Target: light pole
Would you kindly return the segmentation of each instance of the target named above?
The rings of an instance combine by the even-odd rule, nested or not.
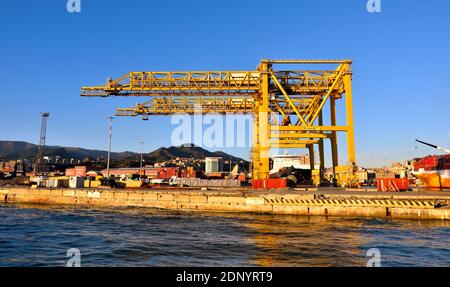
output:
[[[112,120],[115,118],[111,116],[109,118],[108,116],[109,122],[109,143],[108,150],[107,167],[107,178],[109,178],[110,174],[110,155],[111,151],[112,133]]]
[[[144,141],[139,142],[141,143],[141,152],[140,167],[140,174],[142,178],[143,175],[143,153]]]

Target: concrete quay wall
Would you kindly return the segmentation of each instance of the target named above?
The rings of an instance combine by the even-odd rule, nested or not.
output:
[[[0,189],[0,201],[16,203],[59,204],[101,206],[130,206],[185,210],[228,212],[251,212],[256,213],[319,216],[339,216],[385,218],[431,219],[450,220],[450,208],[448,208],[448,198],[441,199],[397,197],[388,199],[382,199],[365,195],[353,195],[347,198],[334,195],[303,193],[272,193],[216,191],[185,191],[163,190],[146,191],[138,190],[84,189],[51,189],[43,188],[37,189],[15,187]]]

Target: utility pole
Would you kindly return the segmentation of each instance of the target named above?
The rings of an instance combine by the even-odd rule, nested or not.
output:
[[[47,112],[41,112],[41,124],[40,137],[38,153],[36,165],[35,172],[36,175],[40,175],[45,173],[45,169],[44,152],[45,148],[46,134],[47,120],[50,114]]]
[[[110,155],[111,151],[112,133],[112,120],[115,118],[111,116],[109,118],[108,116],[109,122],[109,143],[108,150],[107,167],[107,178],[109,178],[110,174]]]
[[[144,141],[139,142],[141,143],[141,152],[140,167],[140,174],[142,178],[143,175],[143,153]]]

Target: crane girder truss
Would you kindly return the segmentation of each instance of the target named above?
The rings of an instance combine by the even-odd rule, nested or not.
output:
[[[130,108],[120,108],[116,109],[116,116],[123,116],[157,115],[186,114],[194,114],[198,113],[207,114],[253,114],[255,107],[255,102],[253,98],[248,97],[244,98],[228,97],[152,97],[151,99],[143,103]],[[269,100],[270,108],[273,114],[280,115],[295,115],[294,109],[285,100],[279,99]],[[305,115],[313,109],[315,103],[317,103],[317,98],[306,98],[304,99],[293,99],[294,105],[301,114]]]
[[[253,141],[252,156],[254,178],[267,178],[269,173],[269,148],[298,148],[307,147],[314,152],[314,144],[319,144],[320,161],[321,169],[324,165],[323,152],[323,139],[330,139],[332,149],[333,167],[338,166],[337,147],[337,131],[347,132],[347,140],[350,166],[355,167],[355,157],[354,146],[350,60],[263,60],[255,71],[198,71],[176,72],[131,72],[115,80],[110,80],[105,85],[82,87],[81,96],[94,97],[123,96],[151,97],[150,99],[133,107],[116,109],[116,115],[121,116],[142,116],[145,120],[148,116],[159,115],[188,114],[252,114],[254,119],[253,124]],[[335,101],[342,98],[345,93],[347,124],[341,127],[336,124]],[[273,70],[275,64],[301,65],[334,66],[330,69]],[[322,112],[326,102],[329,102],[331,123],[327,126],[323,124]],[[314,157],[311,155],[312,167]]]
[[[131,72],[102,86],[83,87],[81,96],[107,97],[112,96],[216,96],[222,97],[227,96],[242,96],[255,97],[261,89],[261,73],[258,71],[229,71],[225,72],[221,71],[200,71],[192,72]],[[281,71],[273,73],[277,79],[281,82],[286,91],[296,94],[310,95],[315,94],[320,94],[327,90],[334,82],[337,76],[337,71],[328,71]],[[278,88],[274,85],[269,88],[274,93]]]
[[[117,116],[161,115],[182,114],[208,114],[212,113],[217,114],[236,113],[240,113],[244,114],[253,112],[255,104],[252,98],[240,98],[226,97],[222,98],[218,97],[165,97],[155,97],[142,104],[138,104],[134,107],[130,108],[119,108],[115,111]]]

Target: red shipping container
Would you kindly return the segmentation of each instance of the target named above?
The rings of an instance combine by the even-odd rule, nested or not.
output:
[[[377,189],[380,191],[404,191],[408,190],[409,186],[409,180],[406,178],[380,178],[378,179],[377,180]]]
[[[285,178],[281,179],[279,181],[279,187],[277,188],[287,188],[287,179]]]
[[[145,175],[146,175],[152,178],[158,178],[159,176],[159,171],[154,169],[150,169],[152,170],[145,170]]]
[[[259,189],[271,189],[286,188],[287,186],[287,180],[285,179],[264,179],[262,180],[252,180],[252,188]]]
[[[427,156],[414,163],[414,170],[418,171],[421,167],[422,168],[426,170],[433,170],[437,168],[438,164],[438,157],[436,156]]]
[[[268,179],[268,188],[272,189],[285,188],[287,187],[287,180],[285,179]]]
[[[450,155],[446,155],[444,162],[444,169],[450,169]]]
[[[158,168],[158,169],[150,171],[149,171],[148,175],[152,174],[156,178],[164,179],[168,179],[172,177],[173,176],[178,176],[178,172],[177,168]]]
[[[267,189],[268,187],[267,182],[268,181],[264,179],[260,181],[260,188],[263,189]]]

